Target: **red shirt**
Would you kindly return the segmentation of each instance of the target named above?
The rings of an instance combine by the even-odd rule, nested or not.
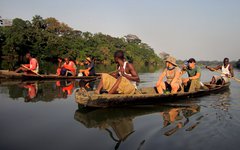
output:
[[[30,63],[30,67],[28,67],[32,70],[38,70],[38,63],[37,59],[33,58],[31,58]]]
[[[65,63],[63,65],[64,68],[70,70],[73,74],[74,76],[76,73],[76,67],[73,61],[69,61],[68,65],[65,61]]]

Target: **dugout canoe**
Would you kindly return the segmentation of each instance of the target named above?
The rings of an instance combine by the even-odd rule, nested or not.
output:
[[[65,79],[97,79],[95,78],[99,77],[99,75],[95,76],[80,76],[82,77],[76,76],[59,76],[54,74],[48,75],[36,75],[20,73],[17,73],[13,71],[4,70],[0,70],[0,78],[5,79],[13,79],[30,80],[42,80],[46,79],[51,80],[49,79],[53,80],[56,79],[54,80]]]
[[[134,105],[153,105],[159,103],[164,103],[168,102],[175,101],[197,97],[208,95],[215,93],[219,93],[229,89],[230,82],[224,85],[212,85],[208,83],[204,83],[205,87],[199,90],[200,91],[190,92],[182,92],[175,94],[164,94],[160,95],[155,92],[154,88],[150,87],[139,89],[139,92],[136,94],[96,94],[95,95],[93,91],[88,92],[82,88],[78,89],[76,93],[75,94],[75,100],[78,104],[83,106],[86,107],[116,107]]]

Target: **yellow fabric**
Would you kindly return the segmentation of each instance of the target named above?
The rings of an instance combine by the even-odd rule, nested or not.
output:
[[[134,94],[135,90],[135,88],[133,84],[127,79],[124,77],[122,77],[121,81],[118,87],[117,92],[120,94]],[[112,76],[108,74],[103,73],[102,75],[103,83],[103,89],[107,90],[109,92],[117,80],[117,79]]]

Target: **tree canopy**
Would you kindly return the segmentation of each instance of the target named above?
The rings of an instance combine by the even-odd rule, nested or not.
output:
[[[136,36],[130,34],[125,36],[121,38],[114,37],[100,33],[93,34],[89,32],[84,32],[77,30],[75,30],[64,23],[59,22],[56,18],[51,17],[44,19],[41,16],[37,15],[32,17],[32,21],[24,20],[16,17],[13,21],[12,26],[0,27],[0,54],[8,58],[16,58],[21,61],[26,52],[30,51],[32,54],[40,60],[58,60],[55,58],[66,55],[70,56],[74,60],[84,60],[88,56],[95,58],[96,62],[104,64],[111,64],[113,61],[113,55],[115,51],[120,49],[125,51],[125,54],[128,59],[131,60],[140,65],[153,64],[159,64],[162,60],[155,54],[153,49],[145,43],[142,43],[140,39]]]

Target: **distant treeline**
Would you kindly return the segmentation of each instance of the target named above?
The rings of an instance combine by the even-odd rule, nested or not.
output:
[[[40,61],[57,61],[57,57],[62,57],[69,56],[71,59],[80,61],[84,60],[88,56],[94,58],[97,63],[104,64],[108,65],[114,62],[113,55],[116,50],[124,50],[126,56],[128,60],[133,62],[139,65],[156,65],[161,64],[162,61],[150,46],[145,43],[142,43],[140,39],[136,36],[132,35],[126,35],[125,37],[119,38],[114,37],[100,33],[93,34],[89,32],[83,32],[78,30],[74,30],[66,24],[60,22],[56,19],[51,17],[44,19],[41,16],[35,15],[31,21],[25,20],[18,18],[13,19],[12,26],[0,27],[0,53],[2,57],[10,60],[17,59],[18,63],[22,61],[26,52],[30,51],[32,55],[36,57]]]
[[[206,66],[210,66],[214,67],[220,65],[224,64],[223,63],[223,61],[204,61],[200,60],[202,61],[197,61],[197,64],[203,67]],[[237,61],[231,61],[230,59],[230,63],[234,66],[232,67],[239,68],[240,70],[240,59]],[[177,63],[181,66],[182,63],[183,65],[185,61],[186,61],[188,60],[182,61],[183,60],[178,60]]]
[[[223,61],[200,61],[197,63],[209,66],[213,66],[222,65],[223,63]],[[240,59],[237,61],[231,61],[230,59],[230,63],[234,66],[232,67],[239,68],[240,70]]]

